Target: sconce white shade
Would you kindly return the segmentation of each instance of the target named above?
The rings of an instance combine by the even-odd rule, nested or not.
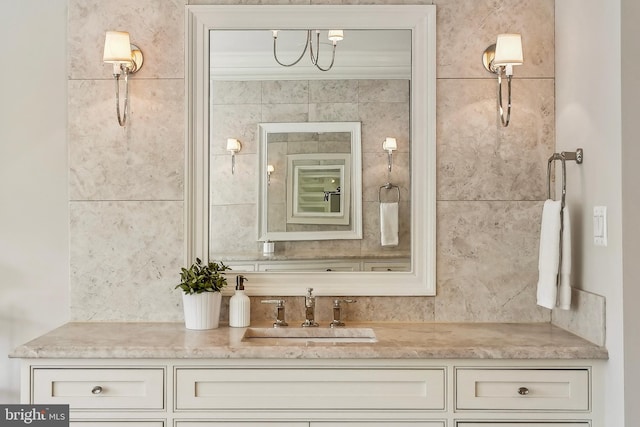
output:
[[[495,56],[493,60],[493,66],[519,65],[523,64],[523,54],[521,36],[520,34],[498,34],[495,51]]]
[[[132,53],[129,33],[120,31],[107,31],[106,33],[103,57],[103,61],[107,63],[132,63]]]
[[[275,170],[274,166],[272,164],[268,164],[267,167],[267,172],[270,174],[274,172]]]
[[[383,149],[389,152],[390,154],[393,150],[397,150],[397,143],[396,139],[391,137],[387,137],[383,143]]]
[[[229,151],[233,153],[239,152],[241,149],[241,142],[236,139],[232,138],[228,138],[227,140],[227,144],[226,148],[228,152]]]
[[[329,30],[328,35],[328,39],[331,41],[335,42],[343,40],[344,38],[343,30]]]

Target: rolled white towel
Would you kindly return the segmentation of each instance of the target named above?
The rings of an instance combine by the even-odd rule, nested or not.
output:
[[[399,241],[398,234],[398,202],[392,203],[380,203],[380,224],[381,246],[397,246]]]
[[[560,250],[560,224],[561,201],[546,200],[544,204],[542,216],[539,253],[539,260],[538,264],[539,276],[537,287],[537,304],[548,309],[552,309],[556,306],[557,290],[557,280],[559,264]]]

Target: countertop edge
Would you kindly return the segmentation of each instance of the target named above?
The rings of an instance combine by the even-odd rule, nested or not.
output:
[[[70,322],[13,350],[8,357],[19,359],[272,359],[405,359],[409,360],[448,359],[579,360],[605,360],[609,358],[606,348],[596,345],[553,325],[544,323],[523,324],[435,323],[408,323],[366,324],[379,332],[380,341],[376,343],[281,345],[247,345],[238,341],[237,336],[243,334],[243,329],[223,327],[205,332],[194,332],[185,329],[182,323],[124,323],[129,328],[124,335],[121,331],[123,323]],[[157,334],[157,342],[152,335]]]

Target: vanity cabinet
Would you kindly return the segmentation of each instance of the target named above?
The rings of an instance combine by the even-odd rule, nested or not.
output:
[[[23,359],[23,403],[70,403],[71,426],[126,427],[480,427],[603,427],[597,389],[601,373],[597,361],[506,360],[366,359]]]

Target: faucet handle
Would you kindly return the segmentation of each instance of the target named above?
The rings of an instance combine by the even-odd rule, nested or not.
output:
[[[285,319],[285,305],[284,307],[285,301],[282,299],[271,299],[267,300],[261,300],[261,303],[266,304],[275,304],[276,308],[276,318],[273,324],[273,328],[288,326],[288,324]]]
[[[334,305],[334,307],[339,308],[341,307],[341,303],[353,303],[357,302],[357,300],[349,299],[334,299],[333,303]]]
[[[277,308],[278,307],[283,307],[285,303],[285,301],[281,299],[270,299],[268,300],[261,300],[261,303],[266,304],[275,304]]]
[[[314,289],[310,287],[306,289],[307,293],[307,297],[311,297],[312,295],[312,293]]]
[[[348,304],[357,302],[357,300],[349,299],[334,299],[333,304],[333,319],[330,325],[331,328],[338,327],[344,327],[345,323],[341,319],[341,303],[346,303]]]

